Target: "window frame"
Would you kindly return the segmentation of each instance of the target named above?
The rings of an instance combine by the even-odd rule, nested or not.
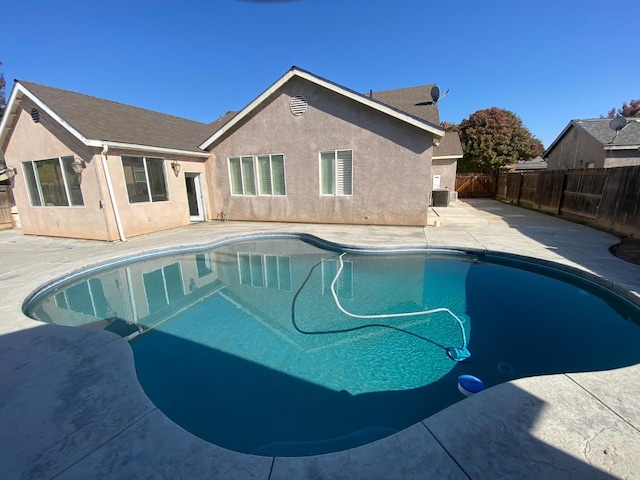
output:
[[[353,149],[343,148],[344,149],[324,150],[320,151],[318,155],[319,183],[319,195],[323,197],[348,197],[353,196]],[[333,154],[332,165],[332,172],[333,178],[332,193],[323,193],[323,180],[323,154]],[[350,158],[349,193],[344,193],[346,190],[344,182],[340,185],[338,171],[339,173],[339,167],[340,153],[349,152]],[[343,193],[340,193],[341,189]]]
[[[165,158],[161,157],[134,155],[121,155],[121,162],[129,206],[130,205],[169,202],[171,199]],[[134,184],[143,183],[146,185],[147,197],[147,201],[132,201],[126,177],[124,161],[125,158],[134,159],[142,159],[143,170],[136,170],[131,166],[133,176]],[[147,160],[159,160],[162,168],[162,179],[164,183],[164,195],[165,199],[154,200],[151,186],[149,169]],[[144,174],[144,183],[142,180],[142,174]]]
[[[232,196],[242,196],[253,197],[257,196],[258,189],[256,183],[255,165],[256,163],[253,155],[238,155],[227,157],[230,192]],[[246,193],[248,180],[245,177],[244,160],[251,161],[251,169],[253,184],[253,193]],[[234,186],[236,182],[234,182],[234,170],[232,170],[232,161],[234,161],[238,159],[239,171],[240,175],[239,184],[242,189],[240,193],[234,192]]]
[[[63,156],[34,160],[21,161],[21,166],[27,191],[30,201],[31,207],[71,207],[80,208],[85,207],[81,184],[78,179],[77,190],[78,188],[81,204],[72,203],[74,198],[71,192],[71,188],[76,186],[70,185],[70,179],[77,174],[67,171],[63,162],[70,159],[73,161],[74,155],[65,155]],[[43,162],[50,162],[56,160],[61,173],[62,181],[61,186],[63,187],[66,201],[66,205],[56,205],[46,202],[45,195],[40,177],[40,173],[36,164]],[[29,183],[33,180],[34,184]],[[38,198],[33,197],[37,194]],[[39,202],[38,204],[34,200]]]
[[[255,156],[255,166],[257,175],[254,175],[258,187],[257,191],[259,196],[282,197],[286,196],[286,178],[285,155],[282,153],[275,153],[271,154],[260,154]],[[273,162],[273,157],[282,157],[282,182],[284,193],[280,194],[275,192],[274,194],[275,188]],[[260,159],[268,156],[269,164],[269,173],[270,177],[269,180],[271,189],[271,193],[266,193],[262,191],[262,177],[260,167]]]
[[[230,195],[240,197],[285,197],[287,193],[286,178],[286,162],[284,153],[272,153],[270,154],[248,155],[235,155],[227,157]],[[274,193],[274,157],[282,157],[282,182],[284,193]],[[263,191],[263,177],[260,162],[268,156],[269,174],[269,181],[271,193]],[[245,168],[245,163],[251,162],[251,169]],[[248,180],[247,173],[250,170],[252,178]],[[236,178],[237,174],[241,177]]]

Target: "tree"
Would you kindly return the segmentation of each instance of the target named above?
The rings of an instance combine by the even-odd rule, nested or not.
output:
[[[511,111],[494,107],[477,111],[462,121],[459,127],[459,132],[463,148],[463,159],[458,163],[460,172],[472,172],[493,173],[498,171],[502,167],[513,165],[520,160],[527,160],[543,154],[543,146],[541,141],[534,137],[530,131],[524,127],[520,118]]]
[[[5,82],[4,75],[1,71],[0,74],[0,120],[2,119],[4,112],[6,104],[5,103]],[[2,61],[0,61],[0,68],[2,65]]]
[[[609,111],[606,117],[600,114],[600,118],[612,118],[617,117],[636,118],[640,118],[640,99],[636,99],[630,101],[628,105],[627,102],[624,102],[621,108],[616,109],[614,108]]]

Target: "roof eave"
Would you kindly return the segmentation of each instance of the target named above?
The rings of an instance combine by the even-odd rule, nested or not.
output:
[[[16,79],[4,116],[0,125],[0,146],[3,144],[10,128],[7,125],[11,116],[14,121],[17,114],[18,107],[23,96],[27,97],[35,104],[76,138],[85,145],[91,147],[101,148],[106,145],[112,148],[170,154],[208,158],[210,153],[200,151],[196,151],[176,149],[146,145],[133,144],[95,139],[89,139],[71,125]]]
[[[640,144],[636,144],[634,145],[604,145],[604,150],[640,150]]]
[[[425,121],[399,111],[356,92],[350,90],[328,81],[296,67],[293,67],[281,77],[266,90],[243,109],[233,118],[201,144],[199,148],[205,150],[248,115],[260,104],[292,78],[296,76],[328,89],[381,112],[401,120],[405,122],[430,133],[438,140],[442,139],[445,133],[444,129],[435,126]]]

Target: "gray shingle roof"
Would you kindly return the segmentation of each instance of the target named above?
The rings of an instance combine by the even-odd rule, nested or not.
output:
[[[608,126],[612,119],[606,118],[604,119],[593,119],[573,120],[572,124],[582,129],[604,146],[623,146],[636,147],[640,145],[640,119],[628,119],[627,125],[617,134]]]
[[[458,132],[454,132],[448,131],[440,142],[438,146],[434,147],[433,157],[458,156],[463,156],[463,151],[460,139]]]
[[[427,121],[439,126],[439,114],[437,104],[424,105],[432,100],[431,94],[431,90],[434,85],[425,85],[423,86],[411,87],[392,90],[381,91],[372,93],[373,99],[409,114],[413,116]]]
[[[133,144],[190,151],[201,152],[198,146],[215,128],[209,125],[186,119],[82,94],[19,80],[21,84],[79,132],[88,139]]]
[[[375,92],[371,94],[373,99],[416,117],[437,125],[439,124],[439,112],[438,105],[432,103],[431,91],[434,84]],[[447,132],[438,146],[434,148],[434,157],[453,156],[463,156],[463,151],[459,136],[457,132]]]

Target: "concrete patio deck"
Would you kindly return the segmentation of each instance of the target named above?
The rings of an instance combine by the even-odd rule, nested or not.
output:
[[[40,286],[76,269],[124,256],[171,247],[204,244],[237,235],[259,232],[305,232],[341,244],[372,247],[449,247],[499,251],[537,258],[584,271],[637,301],[640,290],[640,267],[611,256],[607,248],[619,241],[616,237],[590,228],[490,200],[464,200],[451,207],[434,209],[427,227],[397,227],[218,222],[199,224],[115,243],[23,236],[19,230],[0,231],[1,286],[0,323],[0,479],[140,479],[212,479],[446,479],[588,479],[640,479],[640,364],[612,371],[563,374],[521,379],[489,388],[395,435],[355,449],[314,457],[276,458],[245,455],[219,448],[194,436],[172,423],[149,401],[138,383],[129,344],[111,332],[43,324],[27,318],[20,309],[25,298]]]

